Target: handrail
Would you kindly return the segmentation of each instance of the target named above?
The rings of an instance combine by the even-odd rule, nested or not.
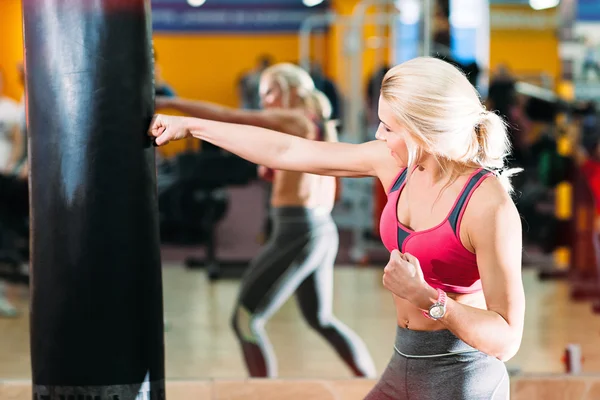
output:
[[[318,26],[326,26],[330,24],[340,16],[333,12],[328,12],[324,14],[311,15],[304,20],[300,26],[299,35],[299,63],[306,71],[310,70],[310,36],[314,28]]]
[[[557,94],[551,90],[522,81],[517,81],[515,84],[515,91],[520,94],[530,97],[542,100],[549,102],[556,102],[560,100]]]

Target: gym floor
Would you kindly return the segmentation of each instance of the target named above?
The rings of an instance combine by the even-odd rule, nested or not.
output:
[[[168,379],[240,378],[247,376],[239,350],[229,325],[229,319],[239,283],[238,279],[224,279],[210,284],[204,270],[188,270],[180,264],[167,264],[164,268],[164,299],[167,324],[166,341],[166,370]],[[527,313],[524,337],[520,351],[507,365],[527,373],[559,373],[565,371],[561,359],[567,344],[574,343],[581,345],[584,358],[583,372],[600,372],[600,316],[592,314],[590,303],[574,303],[569,298],[569,288],[566,282],[540,282],[534,269],[525,269],[524,276],[527,299]],[[391,354],[395,330],[393,303],[390,294],[381,286],[381,268],[361,268],[339,265],[335,272],[334,313],[343,321],[358,333],[365,341],[372,354],[379,372],[383,370]],[[278,356],[280,377],[305,378],[336,378],[351,377],[349,373],[327,345],[304,323],[292,297],[266,326]],[[28,294],[26,288],[13,288],[9,293],[24,313],[19,319],[0,319],[0,379],[30,379],[29,348],[29,330],[27,314]]]

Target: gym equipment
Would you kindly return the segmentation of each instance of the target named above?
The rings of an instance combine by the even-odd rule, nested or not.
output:
[[[246,185],[251,181],[257,179],[257,166],[241,158],[218,149],[198,152],[185,152],[177,156],[172,163],[166,163],[158,174],[159,200],[161,220],[161,237],[163,242],[174,242],[180,244],[202,243],[206,251],[206,259],[186,258],[185,265],[189,268],[206,267],[209,280],[216,280],[222,275],[221,267],[240,268],[247,266],[250,260],[225,261],[217,259],[216,253],[217,245],[216,230],[218,222],[225,216],[229,203],[229,199],[226,187],[241,185]]]
[[[5,224],[3,218],[0,222],[0,278],[7,281],[17,284],[29,285],[29,273],[23,268],[27,266],[29,260],[29,244],[27,231],[29,227],[26,219],[22,221],[22,226],[16,227]]]
[[[24,269],[29,261],[29,198],[28,181],[11,175],[0,174],[0,278],[14,283],[29,284],[29,273]]]
[[[565,349],[565,352],[562,359],[563,363],[565,367],[565,372],[568,374],[574,374],[572,375],[580,374],[582,371],[583,358],[581,346],[578,344],[568,344]]]
[[[31,356],[34,399],[52,400],[81,398],[101,400],[165,399],[164,342],[162,288],[154,150],[147,131],[154,113],[154,93],[149,0],[23,0],[25,59],[30,166],[31,234]]]

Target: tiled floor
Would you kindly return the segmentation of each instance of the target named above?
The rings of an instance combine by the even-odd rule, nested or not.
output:
[[[168,328],[166,335],[166,372],[169,379],[197,380],[210,378],[233,379],[245,377],[246,373],[238,347],[229,326],[229,318],[238,286],[238,280],[222,280],[210,285],[203,270],[190,271],[176,264],[164,268],[164,293],[165,311]],[[573,303],[568,296],[568,285],[564,282],[539,282],[533,270],[526,270],[524,275],[527,297],[527,315],[523,342],[519,353],[508,363],[508,367],[517,367],[526,373],[561,373],[564,369],[561,359],[567,343],[581,344],[584,358],[583,370],[587,373],[600,373],[600,316],[592,314],[588,303]],[[339,318],[356,331],[365,341],[374,359],[378,371],[383,371],[391,354],[395,330],[394,312],[391,296],[381,285],[381,272],[374,268],[337,267],[335,275],[334,311]],[[309,329],[301,317],[294,300],[289,300],[266,326],[278,357],[280,378],[323,379],[349,378],[351,374],[324,341]],[[27,306],[27,290],[22,288],[11,293],[26,315],[14,320],[0,318],[0,379],[29,379],[30,375]]]

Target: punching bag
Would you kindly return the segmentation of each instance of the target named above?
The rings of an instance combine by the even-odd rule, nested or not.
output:
[[[153,65],[151,39],[150,0],[23,0],[24,31],[28,130],[29,134],[31,237],[31,349],[33,398],[39,400],[103,400],[164,399],[164,350],[162,290],[154,152],[151,142],[146,133],[154,111]]]

